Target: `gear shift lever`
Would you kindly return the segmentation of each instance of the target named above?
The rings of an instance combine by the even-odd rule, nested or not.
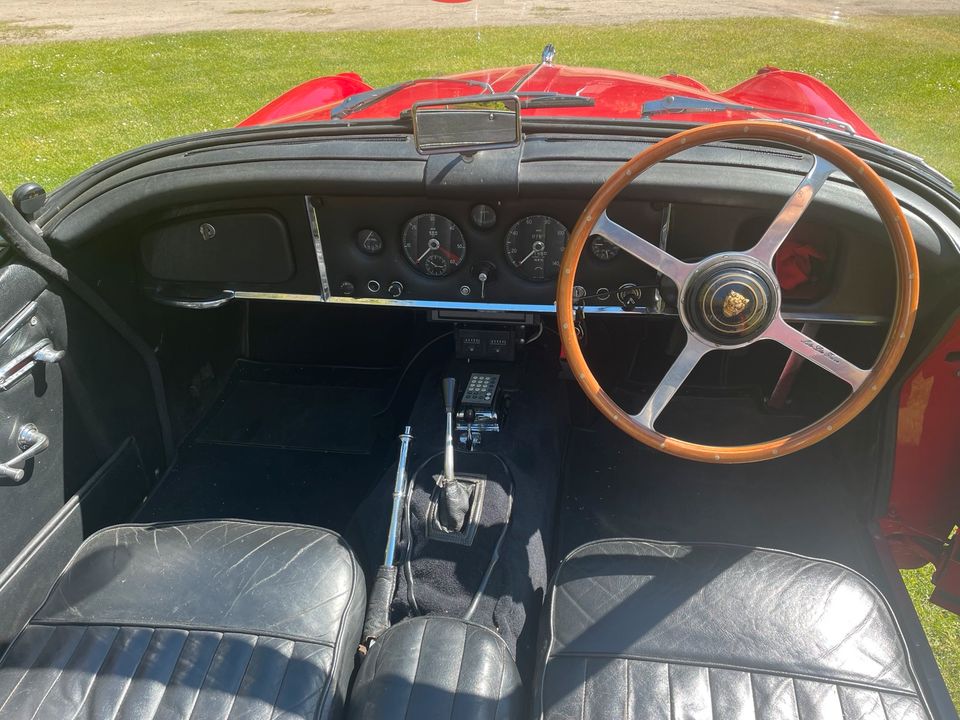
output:
[[[437,504],[437,519],[441,527],[448,532],[462,532],[470,506],[470,492],[466,484],[457,480],[454,467],[453,425],[456,397],[456,379],[450,376],[442,381],[443,398],[446,416],[446,425],[444,451],[444,465],[443,474],[435,478],[440,492]]]
[[[453,432],[453,422],[456,398],[456,380],[453,376],[442,380],[443,398],[446,416],[446,425],[444,451],[444,459],[443,482],[448,483],[455,480],[454,463]]]

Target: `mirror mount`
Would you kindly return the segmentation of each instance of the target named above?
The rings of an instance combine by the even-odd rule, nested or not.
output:
[[[467,162],[480,150],[510,148],[518,146],[522,139],[520,111],[521,101],[517,94],[489,94],[416,102],[411,108],[413,131],[417,152],[423,155],[446,153],[459,153]]]

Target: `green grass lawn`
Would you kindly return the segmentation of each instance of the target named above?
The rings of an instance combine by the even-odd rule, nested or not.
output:
[[[288,88],[311,77],[350,70],[359,72],[374,86],[408,78],[535,61],[546,42],[557,44],[561,63],[613,68],[655,75],[674,71],[693,76],[718,90],[748,77],[765,64],[809,72],[830,84],[889,142],[922,156],[952,178],[960,178],[960,17],[869,18],[854,25],[839,26],[796,20],[748,19],[702,22],[654,22],[622,27],[533,26],[529,27],[318,34],[262,32],[199,33],[118,40],[0,45],[0,136],[3,142],[0,188],[7,192],[28,179],[51,189],[92,163],[123,150],[170,136],[230,126]],[[956,702],[960,705],[960,620],[924,602],[929,590],[929,569],[904,574]],[[24,39],[22,27],[0,21],[0,38]]]

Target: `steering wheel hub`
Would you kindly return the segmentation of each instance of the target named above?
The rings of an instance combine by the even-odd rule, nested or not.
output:
[[[762,269],[734,258],[726,258],[710,264],[692,274],[681,297],[681,314],[690,329],[706,341],[718,346],[738,346],[751,342],[761,335],[775,318],[779,303],[779,287]]]

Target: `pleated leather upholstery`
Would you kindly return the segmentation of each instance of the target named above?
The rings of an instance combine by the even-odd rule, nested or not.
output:
[[[396,720],[422,718],[437,720],[518,720],[522,715],[525,704],[517,668],[503,640],[488,628],[454,618],[433,616],[406,620],[388,630],[373,647],[361,666],[351,695],[350,720]]]
[[[861,576],[837,564],[774,551],[726,545],[659,543],[635,540],[606,540],[582,546],[562,563],[547,597],[547,616],[536,689],[535,711],[543,718],[726,718],[814,720],[885,719],[912,720],[928,717],[895,618],[875,587]]]
[[[129,526],[108,529],[87,540],[56,583],[47,601],[0,661],[0,718],[340,718],[365,605],[363,576],[350,550],[336,534],[314,528],[226,521],[151,527]]]

